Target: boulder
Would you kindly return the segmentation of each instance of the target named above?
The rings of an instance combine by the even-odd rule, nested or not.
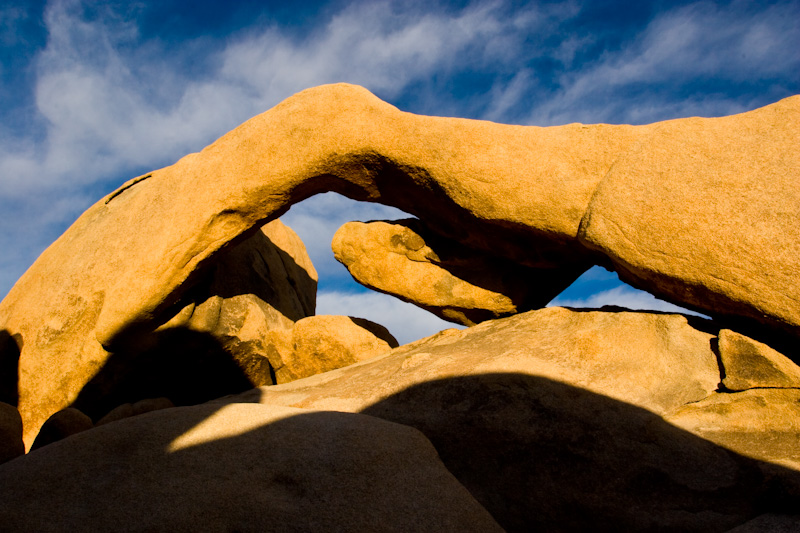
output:
[[[296,406],[350,411],[359,410],[388,394],[397,393],[424,380],[473,375],[491,372],[516,372],[539,376],[567,383],[662,414],[670,413],[683,405],[704,399],[717,389],[720,379],[716,355],[711,348],[712,334],[690,326],[685,316],[639,312],[607,312],[553,307],[483,323],[463,331],[452,329],[396,349],[390,353],[353,367],[344,368],[277,387],[263,387],[244,393],[241,398],[252,396],[277,403],[285,394]],[[691,322],[705,328],[700,318]]]
[[[752,403],[726,428],[741,439],[720,440],[705,433],[709,428],[697,407],[731,394],[716,392],[721,376],[715,351],[717,327],[711,322],[679,315],[549,308],[483,323],[463,331],[448,330],[359,364],[283,385],[264,387],[224,400],[365,413],[419,429],[431,440],[446,466],[507,531],[725,531],[766,512],[787,512],[800,504],[800,469],[790,461],[797,453],[800,415],[789,397]],[[758,444],[775,452],[757,457],[750,452]],[[746,420],[771,419],[770,424],[745,426]],[[783,423],[782,443],[772,442]],[[713,419],[725,429],[725,418]]]
[[[21,417],[16,407],[0,401],[0,464],[4,463],[12,459],[25,453],[25,449],[22,439],[22,433],[23,429]]]
[[[53,414],[43,425],[32,445],[30,450],[34,450],[53,443],[75,434],[88,430],[94,427],[92,420],[85,414],[79,410],[74,408],[67,408]]]
[[[543,307],[575,280],[586,268],[535,269],[461,245],[454,241],[434,235],[420,221],[411,219],[399,221],[350,222],[339,228],[333,238],[332,247],[335,258],[345,266],[356,281],[369,288],[395,296],[429,311],[443,319],[469,326],[487,320]]]
[[[206,275],[179,305],[183,307],[173,318],[156,330],[157,334],[180,328],[211,336],[233,360],[253,385],[274,384],[274,373],[271,367],[280,365],[280,361],[269,361],[275,354],[273,335],[290,332],[297,320],[314,315],[316,303],[317,274],[302,242],[293,230],[276,220],[264,226],[251,237],[224,252]],[[176,347],[170,345],[169,350],[174,352]]]
[[[312,531],[405,531],[498,532],[503,530],[446,469],[428,440],[417,430],[364,415],[249,404],[223,406],[204,405],[163,410],[104,425],[43,448],[0,466],[0,523],[5,531],[26,532],[111,531],[305,532]]]
[[[754,388],[800,388],[800,367],[782,354],[768,346],[741,334],[728,329],[722,329],[718,336],[718,348],[723,374],[722,384],[730,391],[742,391]]]
[[[679,427],[741,454],[760,460],[785,465],[800,472],[800,389],[755,389],[730,393],[725,392],[715,393],[698,402],[686,405],[667,417],[669,422]]]
[[[275,365],[276,383],[284,383],[346,366],[369,359],[398,347],[398,343],[386,328],[368,320],[353,317],[333,315],[316,315],[299,320],[292,330],[291,344],[278,354],[281,363]]]

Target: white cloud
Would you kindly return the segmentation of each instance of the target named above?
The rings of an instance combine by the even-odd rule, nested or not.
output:
[[[356,293],[331,292],[319,292],[317,299],[317,314],[347,315],[367,319],[380,324],[387,328],[395,337],[401,345],[429,336],[444,329],[453,328],[463,329],[463,326],[444,321],[429,312],[411,304],[403,302],[391,296],[374,292]]]
[[[555,298],[548,306],[555,306],[585,308],[600,308],[604,306],[617,306],[635,310],[648,310],[706,316],[661,300],[646,292],[635,289],[626,285],[617,287],[597,293],[582,299],[567,299]]]
[[[675,86],[689,92],[692,85],[710,80],[729,83],[754,82],[800,70],[800,55],[796,52],[800,39],[800,27],[796,24],[800,10],[795,2],[780,3],[755,11],[748,2],[736,1],[727,7],[708,2],[699,2],[660,14],[630,43],[618,50],[605,53],[598,60],[579,69],[566,71],[560,78],[560,89],[543,103],[532,110],[528,123],[540,125],[562,124],[574,121],[644,123],[686,116],[718,116],[737,113],[772,102],[777,98],[764,93],[759,101],[749,102],[719,94],[688,94],[682,98],[664,98],[658,94],[666,90],[680,93]],[[580,46],[591,43],[573,42],[569,36],[564,42],[570,43],[572,55]],[[625,90],[631,93],[625,98],[619,97]],[[643,86],[658,89],[641,91]]]

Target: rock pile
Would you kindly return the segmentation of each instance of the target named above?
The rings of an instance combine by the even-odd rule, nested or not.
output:
[[[0,523],[12,531],[116,530],[121,531],[503,531],[752,531],[795,527],[800,521],[800,291],[800,145],[800,96],[735,117],[686,119],[644,126],[523,127],[404,114],[358,87],[339,85],[306,90],[237,128],[201,152],[129,182],[91,208],[37,260],[0,304]],[[300,239],[276,218],[295,202],[325,190],[400,207],[419,219],[345,224],[334,237],[333,250],[358,281],[472,328],[444,332],[399,348],[387,329],[362,318],[314,315],[317,275]],[[677,303],[702,310],[714,319],[613,309],[583,310],[541,307],[594,263],[615,269],[631,283]]]

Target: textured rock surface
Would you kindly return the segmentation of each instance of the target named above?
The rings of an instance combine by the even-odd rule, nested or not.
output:
[[[584,531],[591,530],[654,531],[725,531],[766,511],[787,511],[800,503],[800,475],[788,458],[789,438],[797,439],[800,414],[788,397],[774,404],[784,406],[772,413],[772,399],[754,403],[735,416],[727,429],[741,440],[706,438],[703,415],[685,415],[690,409],[716,399],[736,396],[714,393],[721,378],[713,345],[713,324],[676,315],[623,312],[581,311],[551,308],[484,323],[464,331],[449,330],[366,362],[289,384],[257,389],[221,402],[259,401],[267,404],[361,412],[418,428],[431,440],[448,468],[507,531]],[[750,456],[748,448],[773,445],[773,454]],[[763,427],[742,425],[746,420],[772,417]],[[780,419],[785,429],[781,446],[773,442]],[[669,423],[661,417],[694,420],[697,425]],[[779,464],[760,462],[766,458]]]
[[[203,406],[164,410],[102,426],[34,452],[0,467],[0,522],[4,530],[19,532],[99,531],[265,531],[288,532],[327,531],[466,531],[483,532],[502,531],[487,513],[443,466],[432,446],[419,431],[368,416],[257,405]]]
[[[364,319],[334,315],[318,315],[299,320],[292,330],[291,346],[287,346],[281,355],[280,364],[275,365],[276,383],[284,383],[346,366],[385,353],[398,346],[398,342],[394,338],[384,327]]]
[[[281,397],[291,398],[293,406],[353,411],[426,380],[494,372],[519,372],[573,384],[592,392],[649,409],[660,414],[670,413],[684,404],[701,400],[716,390],[720,377],[715,355],[710,346],[713,335],[689,326],[686,316],[678,315],[625,312],[582,311],[553,307],[481,324],[463,331],[447,330],[435,336],[396,349],[389,355],[278,387],[263,387],[245,394],[263,395],[266,401],[278,401]]]
[[[716,393],[701,401],[685,406],[666,419],[672,423],[706,439],[753,458],[786,465],[800,472],[800,389],[753,389],[734,393]]]
[[[718,349],[723,370],[723,376],[722,384],[730,391],[741,391],[757,387],[764,388],[800,388],[800,368],[794,363],[782,354],[766,345],[739,333],[726,329],[719,331],[718,342]]]
[[[548,269],[534,269],[466,247],[450,240],[435,236],[417,220],[398,221],[350,222],[338,229],[331,243],[335,258],[346,266],[356,281],[370,288],[396,296],[430,311],[443,319],[469,326],[487,320],[543,307],[568,286],[584,271],[584,267]]]
[[[174,315],[202,272],[230,242],[285,212],[289,206],[316,193],[333,190],[355,199],[389,203],[421,219],[438,234],[528,266],[572,268],[590,259],[613,264],[627,281],[674,301],[716,314],[744,317],[797,336],[800,319],[798,189],[800,96],[750,112],[718,119],[685,119],[644,126],[570,125],[547,128],[510,126],[460,119],[425,117],[401,112],[358,86],[334,85],[304,91],[245,123],[200,152],[185,157],[173,165],[134,179],[87,210],[28,270],[0,304],[0,327],[19,343],[19,404],[28,443],[46,417],[75,399],[85,381],[100,370],[108,356]],[[77,376],[63,385],[43,382],[45,374]]]
[[[94,424],[90,418],[79,410],[74,408],[67,408],[53,414],[43,425],[32,445],[31,450],[37,449],[76,434],[93,428]]]
[[[22,421],[18,410],[13,406],[0,401],[0,464],[25,453],[25,449],[22,439]]]
[[[690,118],[649,125],[648,134],[616,160],[596,190],[581,227],[580,240],[611,258],[622,279],[675,301],[719,315],[740,315],[783,328],[797,338],[800,324],[800,225],[797,220],[800,215],[800,146],[796,134],[800,129],[800,97],[796,96],[749,113],[714,119]]]
[[[270,366],[277,366],[281,361],[270,361],[275,352],[271,342],[274,335],[291,330],[296,321],[315,313],[317,274],[302,242],[292,230],[277,220],[266,225],[252,237],[226,251],[202,281],[198,282],[180,312],[159,329],[160,332],[183,328],[213,337],[224,351],[230,354],[247,379],[254,385],[273,384]]]

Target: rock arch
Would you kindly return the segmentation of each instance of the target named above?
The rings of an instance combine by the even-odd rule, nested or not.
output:
[[[20,363],[20,395],[30,375],[46,370],[55,376],[52,393],[66,406],[77,392],[62,384],[64,375],[96,373],[110,349],[162,319],[215,254],[251,235],[264,222],[275,219],[295,203],[320,192],[335,191],[354,199],[385,203],[412,213],[442,236],[530,267],[551,269],[603,263],[616,269],[624,280],[667,300],[714,315],[739,318],[796,336],[800,327],[800,223],[800,148],[795,137],[800,128],[800,97],[793,97],[750,113],[714,119],[690,118],[642,126],[573,124],[546,128],[503,125],[471,120],[419,116],[399,111],[362,88],[343,84],[307,89],[238,127],[200,152],[186,156],[173,165],[132,180],[87,210],[27,271],[0,305],[0,327],[24,340]]]

